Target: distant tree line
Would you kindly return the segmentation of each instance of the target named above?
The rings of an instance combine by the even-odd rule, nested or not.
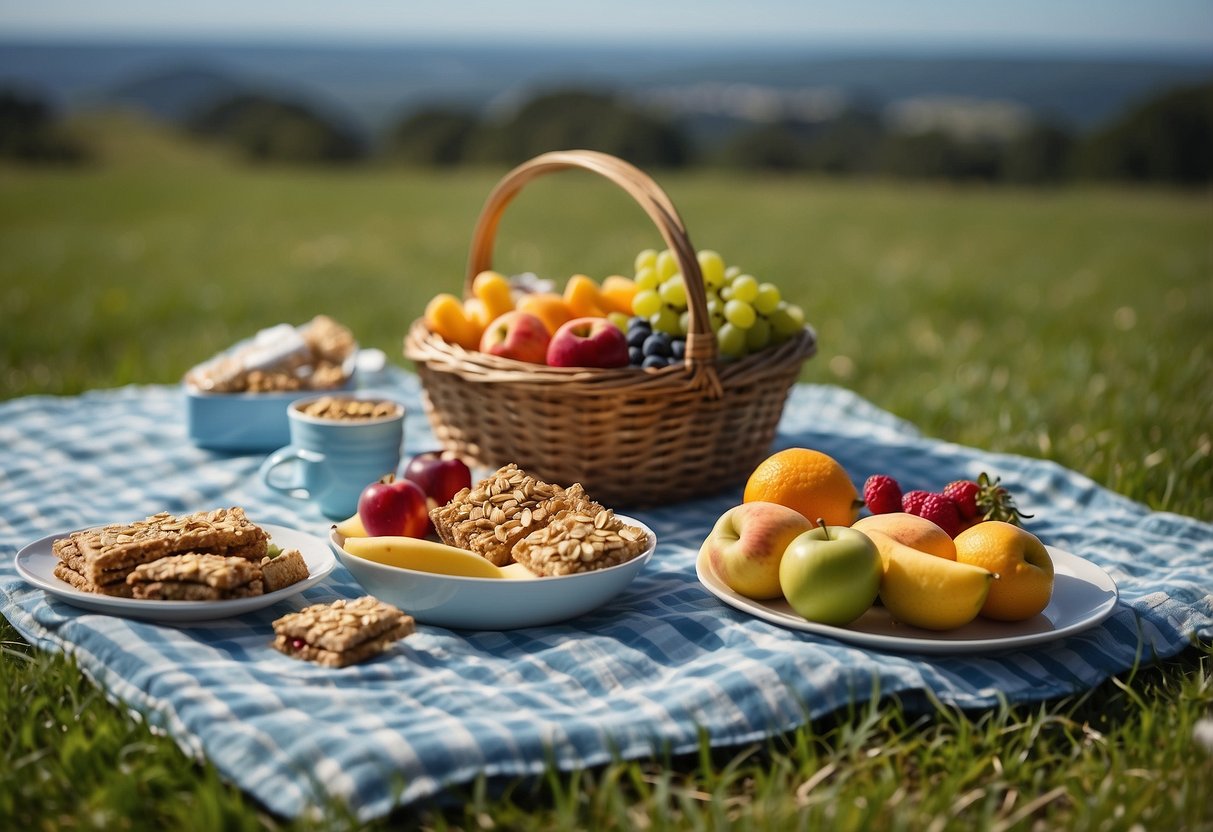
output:
[[[1102,128],[1086,134],[1041,121],[1006,138],[963,138],[942,130],[911,132],[891,128],[876,110],[855,107],[823,122],[787,121],[738,127],[710,148],[701,147],[686,128],[609,92],[570,90],[540,93],[506,116],[484,117],[451,108],[428,108],[403,117],[377,142],[370,142],[346,124],[309,106],[263,94],[239,94],[208,105],[185,121],[183,128],[195,136],[228,144],[254,162],[323,163],[356,162],[374,158],[421,166],[520,162],[546,150],[579,147],[610,152],[647,169],[708,165],[755,171],[804,171],[830,174],[1026,183],[1059,183],[1080,178],[1199,185],[1213,183],[1213,83],[1167,91],[1134,107]],[[63,137],[49,107],[32,96],[0,92],[0,157],[39,162],[70,162],[86,158],[86,150]]]

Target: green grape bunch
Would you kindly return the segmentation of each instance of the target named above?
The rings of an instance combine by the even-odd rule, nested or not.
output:
[[[761,281],[736,266],[727,266],[720,254],[711,250],[700,250],[697,255],[706,293],[708,317],[717,339],[719,354],[723,360],[735,360],[784,342],[795,336],[805,325],[804,312],[798,305],[788,303],[775,283]],[[675,338],[687,335],[688,320],[686,283],[675,257],[669,250],[646,249],[638,254],[634,262],[637,292],[633,300],[633,315],[647,320],[653,331],[665,333]]]

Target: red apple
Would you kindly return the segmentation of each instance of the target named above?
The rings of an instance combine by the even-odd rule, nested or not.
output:
[[[551,337],[541,319],[529,313],[514,310],[503,314],[492,321],[485,329],[480,342],[480,351],[506,358],[533,363],[544,364]]]
[[[430,523],[425,492],[414,482],[408,479],[398,479],[391,475],[367,486],[361,493],[358,504],[358,515],[369,536],[400,536],[423,538],[428,534]]]
[[[432,451],[415,455],[404,468],[403,476],[419,485],[428,497],[434,500],[437,505],[446,505],[461,489],[471,487],[471,472],[467,464],[455,457],[444,457],[441,451]]]
[[[593,317],[583,317],[566,322],[553,335],[547,350],[547,364],[560,367],[613,368],[627,366],[629,362],[628,347],[625,334],[607,318]]]

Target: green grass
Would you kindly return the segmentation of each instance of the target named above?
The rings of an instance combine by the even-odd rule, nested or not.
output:
[[[786,178],[765,180],[706,174],[661,176],[699,246],[711,246],[802,304],[821,335],[821,353],[805,365],[804,380],[845,385],[938,437],[986,448],[1053,459],[1154,508],[1213,520],[1213,201],[1210,194],[1115,190],[1000,190]],[[261,326],[327,312],[354,328],[363,343],[399,357],[401,336],[435,290],[459,291],[474,216],[500,172],[423,173],[384,169],[331,172],[239,169],[212,158],[192,165],[174,157],[171,164],[107,166],[81,173],[0,169],[0,398],[145,382],[173,383],[192,364]],[[754,748],[626,764],[514,786],[499,796],[473,786],[457,792],[462,809],[419,808],[394,819],[403,826],[481,828],[950,828],[1213,829],[1213,757],[1192,742],[1193,722],[1213,711],[1212,651],[1208,644],[1101,686],[1087,696],[1033,708],[912,718],[894,703],[839,716]],[[107,702],[67,659],[33,652],[3,623],[0,694],[0,817],[18,828],[265,828],[343,825],[349,818],[335,805],[318,821],[284,825]],[[555,277],[627,271],[635,251],[659,242],[643,213],[608,184],[570,173],[529,186],[504,216],[496,265]]]

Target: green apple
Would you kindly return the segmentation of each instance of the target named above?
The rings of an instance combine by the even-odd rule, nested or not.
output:
[[[879,592],[882,573],[882,561],[876,545],[862,532],[843,526],[827,526],[819,519],[817,528],[802,533],[789,544],[780,562],[779,581],[784,595],[794,610],[809,621],[838,626],[847,624],[862,615],[874,602]]]

